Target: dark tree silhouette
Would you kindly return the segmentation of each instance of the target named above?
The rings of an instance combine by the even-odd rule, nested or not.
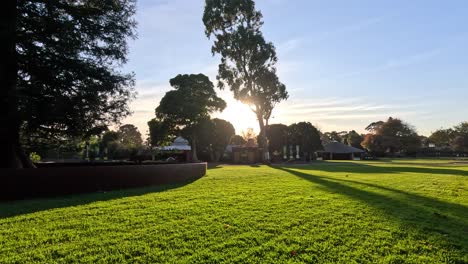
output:
[[[260,29],[263,23],[261,11],[255,10],[255,3],[251,0],[240,0],[236,1],[226,0],[206,0],[203,20],[205,27],[205,32],[208,37],[214,36],[215,40],[212,49],[212,54],[221,54],[221,63],[219,67],[217,79],[219,88],[229,87],[234,94],[234,98],[249,105],[258,119],[260,130],[260,144],[263,148],[265,160],[269,161],[269,154],[266,127],[276,104],[288,98],[285,85],[280,82],[277,75],[275,66],[277,59],[274,44],[265,40]]]
[[[200,127],[198,134],[198,144],[197,149],[206,153],[209,154],[209,158],[211,161],[218,162],[224,154],[226,147],[229,144],[230,140],[235,133],[235,129],[231,123],[225,120],[216,118],[210,120],[206,120]]]
[[[453,131],[454,131],[453,135],[454,137],[451,143],[452,148],[454,151],[461,152],[468,152],[468,122],[463,122],[458,125],[454,127]]]
[[[172,141],[174,138],[174,129],[171,125],[156,118],[154,118],[147,122],[149,129],[149,141],[151,146],[162,146],[169,145]]]
[[[215,118],[211,120],[214,126],[213,133],[212,137],[210,141],[210,147],[212,159],[213,161],[218,162],[223,155],[227,145],[228,145],[231,138],[235,135],[235,131],[234,127],[231,123],[227,121],[222,119]]]
[[[434,143],[438,148],[449,147],[453,139],[455,134],[453,129],[449,128],[450,129],[439,129],[433,132],[428,138],[429,142]]]
[[[343,141],[342,132],[330,131],[332,132],[327,132],[323,133],[322,139],[323,141],[329,143],[327,142],[334,141],[341,142]]]
[[[118,138],[121,144],[129,148],[137,148],[142,146],[143,144],[142,136],[140,132],[139,133],[138,128],[131,124],[126,124],[121,126],[120,126],[117,132],[118,134]]]
[[[267,131],[269,142],[269,149],[271,153],[278,152],[282,153],[281,152],[283,151],[283,147],[288,144],[288,126],[283,124],[272,124],[267,127]]]
[[[215,112],[224,110],[226,106],[226,102],[217,96],[213,84],[208,77],[202,74],[186,74],[184,75],[178,75],[170,81],[171,86],[175,88],[165,94],[156,110],[156,117],[163,122],[165,122],[171,127],[181,130],[191,144],[194,162],[198,160],[196,147],[197,145],[197,133],[199,130],[199,123],[204,120],[209,118],[210,114]]]
[[[244,138],[240,135],[234,135],[230,140],[230,144],[233,145],[242,145],[246,144],[246,142]]]
[[[413,127],[397,118],[389,117],[387,121],[380,123],[380,121],[372,124],[378,123],[379,124],[374,130],[373,128],[374,133],[366,135],[361,145],[368,150],[375,153],[383,154],[383,152],[387,152],[393,155],[395,152],[414,153],[421,147],[421,140]]]
[[[347,144],[353,147],[362,149],[361,143],[363,140],[364,139],[363,136],[358,133],[354,130],[351,130],[346,136],[346,138]]]
[[[133,90],[134,83],[132,74],[125,74],[115,70],[126,61],[128,38],[134,38],[136,23],[133,18],[135,11],[135,0],[98,1],[96,0],[76,1],[56,0],[54,1],[7,1],[2,6],[1,24],[2,60],[1,64],[2,102],[1,120],[3,125],[0,136],[2,149],[7,157],[0,159],[0,167],[26,167],[31,165],[21,150],[19,134],[39,133],[45,135],[84,136],[90,130],[119,120],[130,113],[126,102],[134,95]]]
[[[311,158],[312,154],[319,150],[322,150],[323,148],[320,136],[320,133],[317,128],[313,126],[310,122],[298,122],[300,123],[295,123],[288,126],[289,136],[289,141],[293,144],[300,146],[300,151],[302,152],[302,156],[307,159]]]

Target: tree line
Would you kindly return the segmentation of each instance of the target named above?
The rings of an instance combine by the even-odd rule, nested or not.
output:
[[[453,155],[463,155],[468,153],[468,122],[462,122],[452,128],[445,129],[441,128],[431,133],[429,137],[419,135],[414,127],[400,119],[389,117],[388,120],[371,122],[365,129],[368,133],[360,134],[353,130],[337,132],[336,131],[326,132],[322,134],[322,142],[336,141],[344,143],[354,147],[363,149],[375,156],[391,156],[402,155],[409,156],[420,155],[437,156],[444,155],[448,156]]]
[[[26,153],[37,148],[54,146],[72,149],[83,142],[91,142],[131,113],[128,104],[135,96],[135,73],[121,71],[121,66],[127,62],[128,40],[136,38],[136,0],[96,1],[92,0],[76,1],[61,0],[49,1],[27,0],[23,1],[6,1],[0,10],[0,69],[1,99],[0,123],[1,168],[14,168],[35,167]],[[261,30],[264,23],[262,13],[256,9],[254,0],[206,0],[202,18],[207,38],[213,40],[211,53],[220,57],[217,78],[217,88],[230,89],[235,99],[248,105],[258,120],[260,131],[258,141],[264,152],[263,157],[268,162],[271,154],[276,151],[274,132],[269,123],[274,107],[289,96],[285,85],[279,80],[276,70],[278,60],[274,44],[266,40]],[[227,135],[232,132],[229,125],[223,121],[210,119],[211,114],[224,109],[227,104],[215,94],[214,84],[204,74],[180,74],[169,81],[173,89],[166,94],[155,111],[155,117],[149,124],[152,144],[165,144],[175,135],[180,133],[189,139],[194,150],[209,151],[215,160],[219,158],[221,146],[225,144],[227,136],[219,136],[216,142],[206,143],[204,131],[225,130]],[[359,145],[374,153],[380,154],[413,153],[423,140],[412,127],[397,118],[371,123],[368,134],[346,133],[346,143],[355,146],[363,138]],[[452,151],[467,152],[466,122],[452,128],[439,130],[427,140]],[[314,130],[306,123],[302,122],[290,131]],[[345,135],[331,132],[322,138],[338,139]],[[296,136],[305,147],[309,139],[304,136]],[[218,137],[211,135],[210,139]]]
[[[7,1],[1,10],[0,19],[1,25],[0,32],[1,40],[0,82],[2,86],[0,120],[3,125],[0,129],[0,145],[3,151],[0,160],[0,167],[34,167],[26,154],[28,144],[47,142],[50,138],[67,144],[70,138],[86,138],[103,132],[109,125],[114,124],[130,114],[128,103],[136,94],[134,90],[134,74],[121,72],[120,67],[127,62],[128,40],[136,37],[136,0],[96,1],[71,1],[65,0],[47,1],[28,0],[24,1]],[[249,105],[257,118],[261,129],[260,141],[268,161],[268,145],[266,127],[276,104],[288,97],[285,85],[279,81],[276,71],[277,56],[273,43],[266,41],[261,31],[263,23],[261,11],[256,10],[254,0],[206,0],[202,19],[207,37],[213,39],[212,55],[218,54],[222,58],[218,68],[217,83],[219,89],[229,88],[236,99]],[[224,109],[226,104],[212,93],[209,100],[197,106],[195,102],[189,107],[196,111],[189,119],[176,119],[173,115],[177,110],[169,106],[182,91],[198,93],[190,90],[189,86],[183,83],[189,79],[187,74],[173,80],[175,91],[167,95],[156,114],[157,122],[165,122],[157,129],[184,129],[196,149],[196,123],[212,112]],[[199,85],[208,85],[212,91],[212,84],[208,83],[203,76],[198,76]],[[199,107],[209,107],[200,111]]]

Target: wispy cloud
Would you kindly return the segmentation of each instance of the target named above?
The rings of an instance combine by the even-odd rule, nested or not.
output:
[[[369,75],[373,74],[417,65],[428,62],[437,57],[441,56],[445,52],[464,41],[466,37],[466,34],[458,35],[446,38],[445,43],[438,47],[412,54],[395,58],[391,58],[378,65],[371,67],[359,69],[354,71],[330,78],[331,79],[336,80],[348,78],[365,75]]]
[[[319,127],[324,127],[328,130],[349,130],[353,129],[364,133],[364,128],[371,122],[388,118],[389,116],[406,118],[424,114],[428,114],[420,110],[421,104],[409,101],[405,101],[384,103],[374,102],[373,98],[355,97],[342,99],[338,98],[327,98],[320,100],[292,99],[278,106],[274,111],[272,123],[283,123],[288,124],[296,122],[307,121],[311,122]]]
[[[430,50],[424,52],[403,57],[388,60],[388,61],[380,65],[373,67],[365,68],[355,71],[343,74],[344,75],[332,77],[336,80],[342,79],[364,75],[368,75],[376,73],[383,72],[404,67],[416,65],[422,63],[431,59],[439,55],[443,50],[443,48],[438,48]]]
[[[285,54],[295,50],[301,45],[303,41],[302,38],[293,38],[279,44],[277,47],[279,53],[281,54]]]
[[[366,29],[383,22],[388,20],[393,16],[387,15],[383,15],[381,16],[371,17],[360,20],[354,23],[347,24],[324,32],[310,37],[310,41],[315,42],[320,42],[352,33],[355,33]]]

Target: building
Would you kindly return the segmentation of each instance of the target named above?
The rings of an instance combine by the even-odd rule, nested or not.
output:
[[[238,164],[252,164],[262,162],[262,155],[261,151],[262,149],[255,143],[253,139],[249,139],[247,143],[243,145],[237,146],[230,146],[232,158],[232,162]]]
[[[171,158],[172,158],[178,161],[186,162],[190,162],[192,159],[191,146],[189,145],[189,141],[182,137],[177,137],[171,145],[158,147],[156,149],[160,152]]]
[[[348,160],[361,159],[361,155],[366,151],[350,146],[346,145],[342,143],[336,141],[332,141],[324,145],[324,150],[322,151],[317,151],[317,155],[318,157],[323,159],[324,160]]]

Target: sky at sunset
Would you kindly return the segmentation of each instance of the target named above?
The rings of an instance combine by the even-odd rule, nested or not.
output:
[[[270,123],[281,123],[288,124],[301,121],[309,121],[323,131],[357,130],[361,133],[370,122],[385,119],[390,116],[400,118],[415,126],[418,132],[425,135],[441,127],[449,127],[468,119],[468,1],[420,1],[394,0],[390,1],[360,0],[353,1],[307,0],[260,0],[255,3],[264,16],[263,31],[265,38],[276,46],[278,58],[277,68],[280,79],[287,87],[290,97],[274,110]],[[146,122],[154,117],[154,111],[165,92],[170,91],[169,79],[179,74],[204,73],[214,82],[220,57],[211,55],[212,41],[205,36],[202,20],[204,0],[139,0],[137,18],[138,24],[138,39],[130,42],[129,63],[124,67],[124,71],[133,71],[136,75],[137,98],[131,102],[132,115],[122,122],[135,124],[144,135],[147,131]],[[234,100],[229,90],[217,91],[226,101],[228,106],[224,112],[213,115],[230,121],[235,126],[237,134],[250,127],[258,131],[258,125],[253,114],[248,107]]]

